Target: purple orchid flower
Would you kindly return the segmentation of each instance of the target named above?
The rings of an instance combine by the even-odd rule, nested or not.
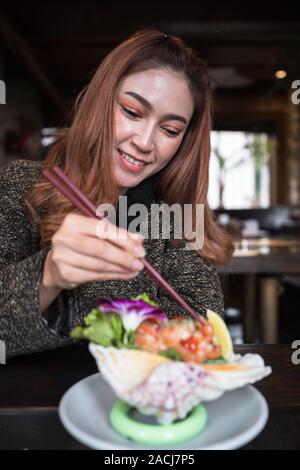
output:
[[[123,324],[124,328],[127,332],[131,331],[135,331],[141,323],[145,320],[149,318],[153,318],[158,319],[162,321],[167,320],[167,316],[156,306],[151,305],[143,300],[136,300],[120,299],[116,300],[98,299],[96,302],[97,307],[104,313],[113,312],[119,314]]]

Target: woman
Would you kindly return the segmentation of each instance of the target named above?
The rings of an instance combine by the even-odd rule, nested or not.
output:
[[[119,195],[127,195],[129,205],[136,202],[143,203],[150,207],[153,202],[205,205],[204,244],[200,252],[185,249],[185,243],[161,239],[143,239],[119,226],[119,233],[127,236],[117,238],[117,246],[109,242],[105,236],[112,237],[113,224],[103,221],[103,236],[99,235],[99,220],[82,216],[43,176],[41,163],[20,160],[6,166],[1,173],[0,227],[1,264],[0,287],[0,339],[5,341],[9,356],[62,346],[73,341],[68,335],[72,327],[81,322],[83,317],[94,305],[97,297],[122,298],[146,292],[159,303],[168,316],[185,313],[142,269],[143,265],[139,258],[145,256],[198,313],[204,315],[207,307],[223,315],[223,297],[215,264],[224,264],[231,256],[232,246],[230,240],[216,225],[207,204],[211,117],[211,99],[206,67],[200,58],[178,38],[152,30],[138,32],[115,48],[102,62],[88,87],[81,93],[76,102],[74,117],[71,127],[62,131],[45,159],[44,166],[60,165],[71,179],[94,204],[109,203],[118,209]]]

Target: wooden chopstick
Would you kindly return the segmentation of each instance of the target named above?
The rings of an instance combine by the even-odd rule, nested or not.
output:
[[[74,206],[78,208],[84,215],[94,217],[100,219],[104,219],[97,212],[96,208],[76,186],[58,166],[56,166],[52,169],[43,168],[42,173],[66,198],[67,198],[72,202]],[[199,320],[203,325],[207,323],[207,320],[199,314],[196,313],[179,294],[155,269],[144,257],[139,260],[141,260],[147,273],[186,311],[195,319]],[[113,240],[107,240],[112,243],[113,243]]]

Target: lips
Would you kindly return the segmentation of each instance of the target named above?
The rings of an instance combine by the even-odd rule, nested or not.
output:
[[[127,155],[132,158],[140,162],[147,164],[149,162],[146,162],[143,160],[134,156],[129,153],[122,150],[122,149],[119,148],[117,149],[120,154],[122,154],[122,153]]]
[[[127,170],[131,172],[138,173],[139,173],[143,172],[147,165],[148,164],[140,163],[133,163],[127,159],[130,158],[131,161],[131,157],[125,157],[124,153],[122,152],[118,149],[119,157],[120,157],[121,165]]]

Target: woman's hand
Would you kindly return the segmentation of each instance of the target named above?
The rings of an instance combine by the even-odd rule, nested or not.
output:
[[[43,287],[54,290],[59,289],[71,289],[81,284],[93,281],[118,279],[125,280],[135,277],[143,268],[143,263],[138,259],[145,256],[145,251],[142,245],[143,239],[140,235],[131,233],[124,229],[117,227],[106,219],[100,220],[76,214],[68,214],[64,219],[59,229],[52,238],[52,245],[45,262],[42,283]],[[107,240],[113,240],[114,244]]]

